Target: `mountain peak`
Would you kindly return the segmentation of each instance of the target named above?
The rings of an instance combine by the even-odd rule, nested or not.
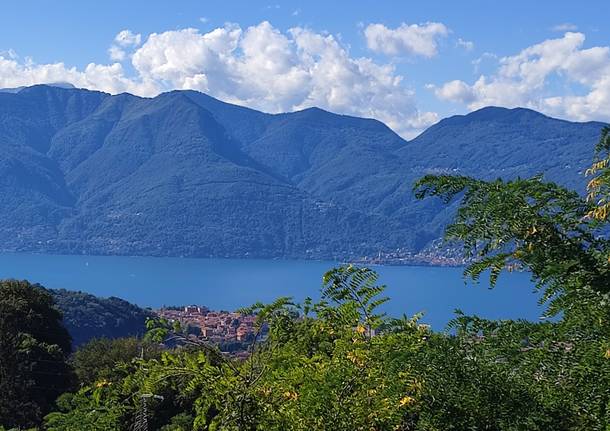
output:
[[[34,91],[42,89],[50,89],[73,90],[78,89],[73,85],[66,82],[58,82],[56,83],[52,83],[38,84],[30,86],[19,87],[10,89],[3,89],[0,91],[12,92],[16,93],[19,92],[30,91]],[[89,90],[83,89],[83,91],[91,91]]]
[[[532,109],[520,107],[513,108],[509,108],[494,106],[487,106],[464,115],[454,115],[443,120],[438,124],[447,124],[456,125],[465,124],[473,122],[503,122],[516,123],[516,122],[537,120],[545,118],[552,119],[545,115]]]
[[[66,89],[76,89],[76,87],[72,84],[68,82],[53,82],[55,83],[51,83],[43,84],[52,87]]]
[[[513,120],[518,117],[523,118],[551,118],[539,112],[528,108],[521,107],[509,108],[493,106],[488,106],[472,112],[466,116],[478,119],[508,119]]]

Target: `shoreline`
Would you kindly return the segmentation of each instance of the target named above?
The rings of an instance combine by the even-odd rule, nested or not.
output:
[[[468,263],[463,259],[443,256],[428,255],[428,259],[419,255],[415,255],[408,257],[398,257],[376,258],[364,256],[352,259],[338,258],[315,258],[283,256],[279,257],[249,256],[186,256],[164,255],[160,254],[152,255],[97,254],[49,252],[25,250],[21,251],[11,250],[0,250],[0,254],[5,256],[16,255],[63,257],[90,257],[95,259],[100,258],[162,259],[224,261],[261,261],[304,262],[327,263],[339,266],[339,265],[350,264],[373,267],[378,266],[432,267],[463,267]]]

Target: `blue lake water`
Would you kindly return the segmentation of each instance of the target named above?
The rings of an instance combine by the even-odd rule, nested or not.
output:
[[[259,301],[268,302],[280,296],[291,296],[300,301],[308,296],[318,298],[322,275],[337,263],[314,261],[207,259],[49,255],[29,254],[0,254],[0,277],[25,279],[40,283],[46,287],[85,291],[100,296],[116,296],[145,307],[192,304],[205,305],[213,309],[231,310]],[[393,316],[410,315],[422,311],[425,315],[422,321],[430,324],[437,330],[443,329],[456,308],[488,318],[522,318],[537,320],[542,312],[527,273],[512,273],[501,276],[497,288],[490,290],[484,277],[478,285],[464,284],[461,268],[399,266],[379,266],[374,268],[380,273],[380,282],[387,285],[387,294],[392,300],[385,305],[384,311]]]

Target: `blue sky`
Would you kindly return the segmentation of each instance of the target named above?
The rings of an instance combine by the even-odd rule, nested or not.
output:
[[[0,88],[61,80],[79,86],[116,93],[126,91],[146,96],[176,88],[194,88],[220,98],[270,112],[293,110],[315,105],[337,112],[379,118],[408,138],[443,116],[466,112],[486,105],[527,106],[555,116],[576,120],[610,120],[610,25],[610,2],[597,0],[584,2],[566,1],[382,1],[188,1],[18,1],[4,3],[0,32]]]

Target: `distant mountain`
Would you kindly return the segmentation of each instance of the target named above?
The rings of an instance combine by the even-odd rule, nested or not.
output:
[[[17,93],[27,87],[22,86],[21,87],[7,88],[0,88],[0,93]]]
[[[68,89],[72,89],[76,88],[73,84],[66,82],[58,82],[56,83],[52,83],[46,84],[47,86]],[[21,87],[7,88],[0,88],[0,92],[13,93],[17,93],[26,88],[28,88],[24,86],[19,86]]]
[[[379,121],[338,115],[314,108],[292,113],[271,115],[219,101],[199,92],[175,91],[150,99],[53,86],[33,86],[14,93],[0,93],[0,238],[3,250],[69,253],[235,257],[270,257],[350,259],[394,252],[403,255],[421,250],[439,236],[453,211],[431,200],[415,201],[410,190],[414,181],[426,173],[457,173],[486,178],[527,176],[542,172],[550,179],[580,190],[585,186],[582,172],[591,158],[602,124],[560,121],[526,109],[485,108],[476,112],[443,120],[408,143]]]

